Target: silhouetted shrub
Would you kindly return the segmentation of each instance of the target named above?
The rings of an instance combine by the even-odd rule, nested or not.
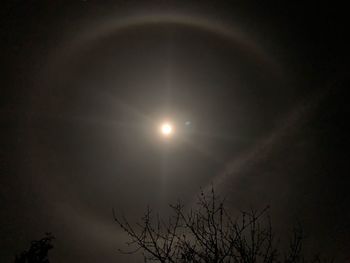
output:
[[[54,236],[50,233],[46,233],[45,237],[39,240],[32,241],[29,249],[22,252],[19,256],[17,255],[15,259],[15,263],[48,263],[50,262],[48,256],[48,251],[53,248],[52,242],[54,238]]]

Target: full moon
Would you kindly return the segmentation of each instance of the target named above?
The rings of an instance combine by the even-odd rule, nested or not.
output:
[[[168,122],[165,122],[161,124],[160,129],[161,134],[166,137],[170,136],[173,132],[173,128],[172,124]]]

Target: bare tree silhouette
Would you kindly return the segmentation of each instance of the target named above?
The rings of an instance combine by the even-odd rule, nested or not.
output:
[[[145,262],[182,263],[220,263],[296,263],[307,262],[302,253],[303,232],[300,226],[294,228],[292,237],[289,243],[289,249],[283,253],[279,249],[272,230],[271,221],[267,213],[268,207],[260,211],[254,210],[247,212],[241,212],[240,216],[234,220],[225,207],[225,200],[218,198],[213,189],[206,195],[202,190],[198,198],[198,206],[188,211],[181,202],[170,206],[173,212],[166,222],[157,215],[153,216],[152,210],[148,207],[140,222],[133,226],[124,216],[117,216],[114,212],[114,218],[116,222],[128,235],[130,239],[127,243],[130,249],[129,251],[119,250],[123,253],[132,254],[142,251]],[[310,262],[323,262],[317,255]]]
[[[50,233],[46,233],[45,237],[39,240],[32,241],[29,250],[23,251],[20,255],[15,257],[15,263],[48,263],[50,262],[48,256],[48,251],[53,248],[52,242],[54,238],[54,236]]]

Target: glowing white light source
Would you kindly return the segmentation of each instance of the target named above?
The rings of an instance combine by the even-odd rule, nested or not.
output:
[[[161,134],[165,136],[170,136],[173,132],[173,127],[171,123],[167,122],[166,122],[162,124],[161,123],[160,130]]]

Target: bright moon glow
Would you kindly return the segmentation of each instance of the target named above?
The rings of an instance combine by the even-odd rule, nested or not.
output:
[[[161,134],[167,137],[171,135],[173,132],[173,127],[170,123],[166,122],[167,123],[163,123],[160,127],[160,130]]]

